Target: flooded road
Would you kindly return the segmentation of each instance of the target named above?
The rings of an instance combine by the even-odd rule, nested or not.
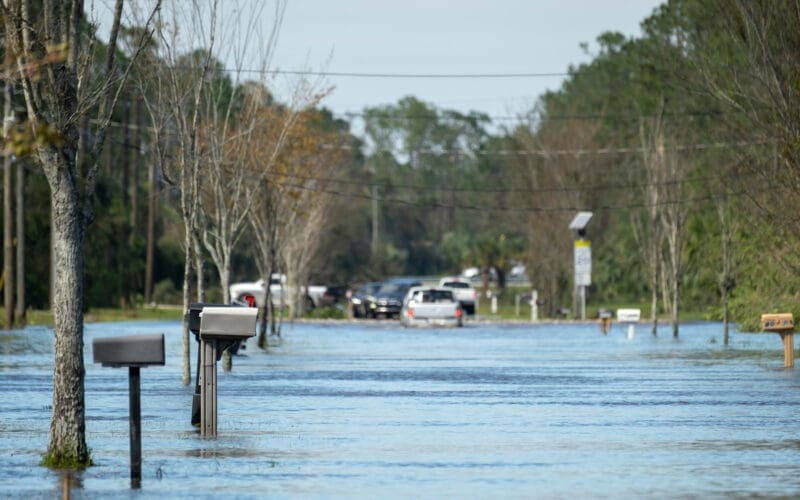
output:
[[[219,437],[203,440],[189,422],[193,387],[180,385],[180,322],[134,322],[86,325],[87,438],[95,465],[66,479],[38,464],[47,446],[52,388],[52,332],[43,328],[0,333],[0,497],[53,498],[68,490],[73,498],[228,497],[244,498],[277,497],[571,498],[800,497],[800,369],[783,370],[783,347],[777,334],[733,334],[731,346],[723,347],[720,324],[686,324],[676,342],[666,328],[654,339],[643,324],[632,341],[618,324],[604,337],[597,325],[469,325],[461,329],[404,329],[396,324],[299,324],[285,327],[283,339],[266,354],[251,341],[245,355],[235,357],[232,373],[219,372]],[[166,333],[167,365],[142,369],[142,489],[129,489],[128,371],[92,364],[91,341],[95,336]]]

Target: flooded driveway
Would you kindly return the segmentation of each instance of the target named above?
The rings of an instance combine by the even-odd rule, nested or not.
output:
[[[203,440],[189,422],[193,387],[180,385],[180,324],[176,322],[89,324],[86,329],[87,438],[95,465],[68,478],[37,465],[47,446],[51,402],[52,332],[43,328],[0,333],[0,497],[52,498],[69,492],[73,498],[122,497],[329,497],[522,498],[722,497],[739,496],[792,497],[800,496],[800,369],[783,370],[783,347],[777,335],[734,334],[730,347],[722,346],[720,324],[687,324],[675,342],[666,328],[654,339],[642,325],[632,341],[618,324],[604,337],[597,325],[469,325],[461,329],[405,329],[395,324],[300,324],[285,327],[283,339],[266,354],[250,343],[245,355],[235,357],[233,373],[219,372],[219,437]],[[94,336],[166,333],[167,365],[142,369],[142,490],[130,490],[127,370],[92,365],[91,341]]]

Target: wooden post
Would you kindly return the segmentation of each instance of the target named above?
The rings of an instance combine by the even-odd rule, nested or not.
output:
[[[794,353],[793,338],[794,332],[790,330],[780,333],[784,346],[784,364],[785,368],[794,368]]]
[[[761,321],[762,330],[772,332],[778,333],[781,337],[784,347],[784,368],[794,368],[794,355],[793,338],[794,332],[793,315],[790,313],[779,313],[777,314],[762,314]]]

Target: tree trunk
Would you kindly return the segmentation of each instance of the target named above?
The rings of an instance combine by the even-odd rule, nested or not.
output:
[[[139,201],[138,192],[139,180],[141,141],[140,121],[141,111],[141,100],[137,98],[132,110],[132,136],[130,154],[131,176],[131,216],[130,220],[131,226],[132,242],[138,236],[139,230],[138,226],[139,222],[138,214],[139,208]],[[135,276],[133,284],[135,284]]]
[[[25,286],[26,282],[25,277],[25,198],[24,194],[25,184],[25,161],[18,161],[16,172],[16,271],[16,283],[17,287],[16,298],[16,318],[17,324],[24,326],[26,319],[26,303]]]
[[[145,304],[150,304],[153,299],[153,275],[154,263],[155,229],[156,195],[155,168],[155,163],[151,160],[148,165],[148,204],[147,223],[146,246],[145,278],[144,289],[144,298]]]
[[[52,461],[62,467],[68,464],[75,466],[86,465],[89,461],[89,453],[85,437],[84,370],[83,347],[83,310],[84,292],[83,288],[85,220],[80,210],[74,177],[75,165],[64,165],[65,157],[67,162],[70,155],[62,155],[58,152],[44,152],[39,155],[43,165],[52,174],[47,176],[51,186],[51,202],[55,257],[54,301],[53,306],[55,345],[52,414],[49,443],[46,462]]]
[[[657,244],[651,241],[650,283],[651,285],[651,332],[653,336],[657,336],[658,318],[658,286],[659,262],[657,248]]]
[[[191,256],[192,248],[192,241],[189,227],[185,228],[185,235],[184,243],[186,255],[184,262],[183,297],[183,302],[186,308],[185,313],[188,314],[188,308],[191,302],[191,295],[190,290],[192,266],[192,260]],[[184,385],[188,385],[191,380],[190,351],[190,332],[188,327],[188,323],[184,320],[182,340],[182,371],[181,380]]]
[[[3,281],[4,303],[4,322],[5,328],[10,329],[14,326],[14,294],[15,290],[14,281],[14,276],[13,214],[14,200],[12,184],[12,154],[7,150],[4,156],[3,208],[4,250]],[[4,116],[3,137],[8,141],[13,120],[13,109],[12,105],[13,93],[12,83],[6,79],[4,95]]]
[[[130,226],[131,224],[130,242],[132,248],[138,248],[137,244],[139,233],[139,216],[138,218],[139,204],[138,190],[139,182],[140,156],[140,120],[141,100],[137,99],[132,110],[132,121],[133,125],[131,135],[132,135],[130,155],[131,179],[131,189]],[[139,281],[140,277],[138,273],[128,272],[129,278],[128,288],[129,302],[132,308],[137,308],[137,293],[139,289]],[[140,255],[137,251],[135,258],[139,259]]]
[[[672,314],[671,316],[672,332],[674,338],[678,338],[679,334],[679,305],[680,283],[679,271],[673,276],[672,291]]]

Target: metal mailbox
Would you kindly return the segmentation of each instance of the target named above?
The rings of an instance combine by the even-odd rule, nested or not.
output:
[[[165,365],[165,345],[164,334],[143,335],[97,338],[93,339],[93,355],[95,363],[100,363],[104,366],[117,368],[127,367],[129,371],[129,416],[130,438],[131,475],[131,482],[132,488],[141,488],[141,467],[142,463],[141,444],[141,409],[140,368],[146,366]]]
[[[641,309],[617,309],[617,321],[621,323],[639,322],[641,318]]]
[[[241,341],[256,335],[257,309],[246,307],[232,307],[206,306],[199,311],[200,320],[199,337],[200,343],[198,373],[200,430],[202,437],[213,437],[217,435],[217,373],[216,364],[223,350]]]
[[[239,307],[226,307],[210,306],[203,308],[200,314],[200,339],[241,340],[256,336],[257,308]]]
[[[109,367],[127,367],[136,366],[165,365],[164,334],[155,334],[153,335],[145,335],[114,337],[94,338],[93,343],[94,362]]]

